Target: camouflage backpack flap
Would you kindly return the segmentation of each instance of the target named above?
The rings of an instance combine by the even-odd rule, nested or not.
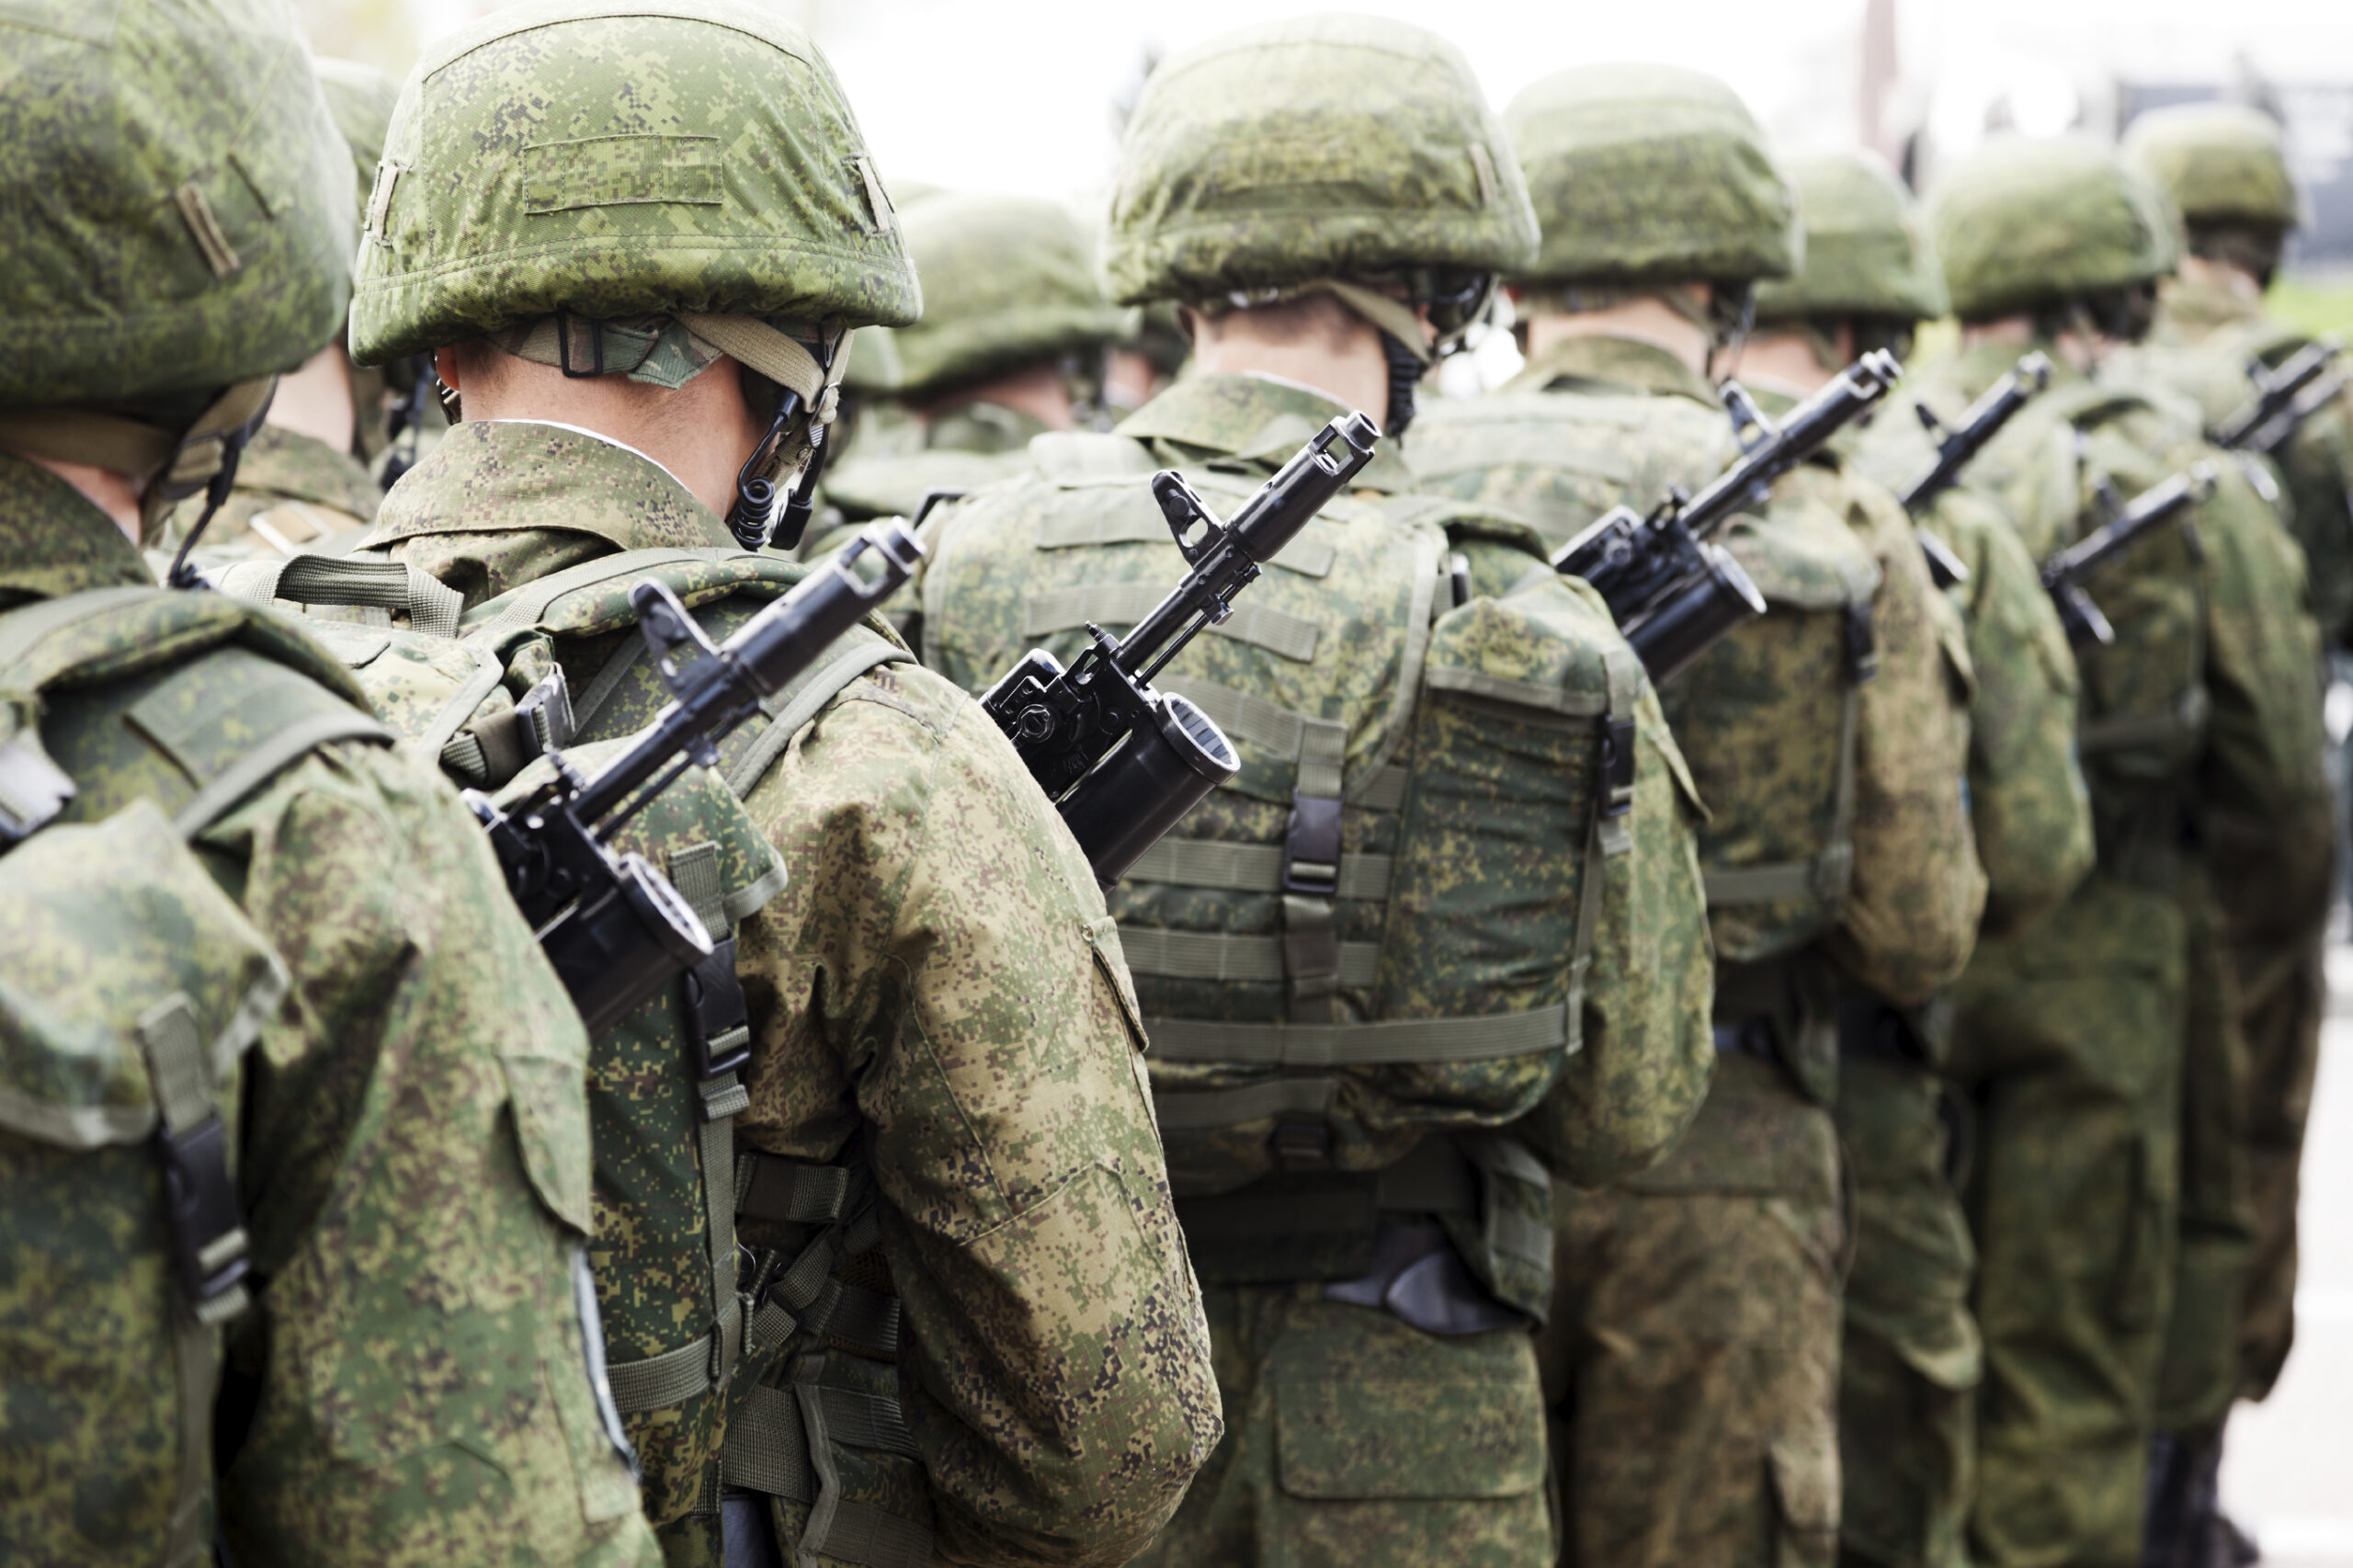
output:
[[[1722,470],[1737,451],[1725,417],[1683,397],[1529,392],[1461,401],[1432,400],[1419,414],[1407,440],[1407,456],[1426,493],[1506,506],[1536,528],[1547,551],[1555,550],[1611,507],[1622,504],[1645,512],[1675,486],[1695,492]]]
[[[1699,843],[1711,926],[1719,959],[1751,965],[1793,954],[1830,928],[1842,912],[1853,872],[1856,749],[1862,683],[1874,673],[1870,612],[1881,578],[1878,565],[1841,517],[1824,505],[1778,500],[1764,519],[1740,517],[1718,538],[1765,595],[1768,614],[1729,636],[1660,691],[1663,706],[1711,816]]]
[[[0,1410],[0,1451],[11,1478],[0,1552],[12,1560],[51,1560],[43,1547],[79,1541],[94,1562],[132,1539],[163,1544],[162,1562],[188,1568],[212,1560],[211,1408],[219,1365],[218,1326],[244,1308],[246,1240],[236,1207],[232,1161],[238,1062],[291,983],[283,963],[197,860],[155,803],[142,799],[103,822],[56,824],[0,858],[8,896],[0,902],[0,1178],[9,1195],[10,1286],[0,1296],[0,1360],[11,1369],[12,1396]],[[102,1462],[59,1463],[79,1455],[84,1433],[104,1433]],[[70,1400],[69,1416],[39,1392],[46,1388]]]

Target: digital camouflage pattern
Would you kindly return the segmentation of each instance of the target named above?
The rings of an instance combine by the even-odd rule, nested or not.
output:
[[[883,516],[914,517],[932,491],[968,493],[1029,472],[1028,443],[1050,428],[1032,415],[992,402],[977,401],[935,419],[861,423],[838,460],[829,463],[824,477],[824,498],[848,526]],[[850,537],[844,531],[813,543],[802,552],[813,559]]]
[[[1506,135],[1458,49],[1433,32],[1372,16],[1330,13],[1244,27],[1168,57],[1149,76],[1121,142],[1101,264],[1111,297],[1122,303],[1221,299],[1231,292],[1435,267],[1519,271],[1534,256],[1538,227]]]
[[[797,26],[745,0],[640,4],[585,17],[563,0],[539,0],[462,28],[426,55],[404,85],[364,228],[349,333],[354,358],[370,363],[465,341],[567,309],[598,321],[686,310],[851,324],[904,324],[917,318],[922,298],[888,199],[829,64]]]
[[[903,219],[906,249],[924,286],[923,318],[892,334],[902,370],[894,391],[914,397],[1075,350],[1099,347],[1132,334],[1136,316],[1109,303],[1097,279],[1092,243],[1074,215],[1059,203],[1015,196],[943,192],[913,206]]]
[[[256,434],[241,457],[232,494],[209,522],[192,558],[202,567],[248,559],[288,557],[368,527],[384,494],[357,459],[314,437],[266,423]],[[200,494],[179,504],[156,548],[162,553],[173,552],[204,509],[205,498]]]
[[[2194,778],[2202,807],[2290,816],[2319,791],[2312,625],[2293,612],[2302,574],[2283,528],[2233,468],[2196,516],[2207,565],[2199,572],[2176,534],[2150,539],[2093,585],[2120,642],[2082,660],[2085,765],[2099,850],[2099,868],[2051,915],[1983,944],[1958,990],[1951,1069],[1979,1103],[1979,1143],[1970,1202],[1982,1261],[1975,1303],[1986,1347],[1972,1551],[1978,1562],[2137,1562],[2146,1457],[2173,1285],[2181,1199],[2179,1106],[2191,994],[2187,949],[2193,903],[2176,845],[2184,783]],[[2005,502],[2032,555],[2040,559],[2078,534],[2100,475],[2128,497],[2208,451],[2165,394],[2087,382],[2065,370],[1981,456],[1967,479]],[[2008,368],[2023,347],[1987,345],[1916,371],[1918,390],[1938,409],[1962,407]]]
[[[1508,269],[1518,280],[1529,283],[1736,281],[1790,275],[1803,254],[1792,193],[1752,114],[1730,88],[1709,75],[1669,65],[1615,62],[1561,71],[1520,91],[1503,116],[1542,228],[1540,245],[1531,265]]]
[[[1874,153],[1857,150],[1790,157],[1787,175],[1797,195],[1804,230],[1802,262],[1790,277],[1760,283],[1755,299],[1757,321],[1779,322],[1805,316],[1879,316],[1915,322],[1945,315],[1949,304],[1940,269],[1927,246],[1909,193],[1893,171]]]
[[[746,808],[790,872],[786,891],[738,927],[738,971],[750,1002],[754,1052],[736,1144],[816,1164],[847,1161],[870,1170],[881,1196],[880,1245],[845,1261],[851,1280],[897,1294],[904,1320],[900,1373],[849,1350],[801,1344],[753,1376],[777,1389],[835,1369],[898,1400],[915,1452],[835,1447],[842,1501],[919,1522],[943,1556],[1051,1563],[1120,1562],[1165,1519],[1221,1431],[1195,1290],[1184,1261],[1138,1054],[1142,1042],[1118,946],[1082,858],[992,723],[939,678],[901,663],[874,668],[835,699],[749,789]],[[723,525],[654,464],[596,437],[550,426],[467,423],[394,490],[381,529],[388,551],[461,589],[469,606],[616,550],[730,545]],[[667,699],[642,665],[597,710],[591,734],[624,733]],[[558,640],[577,693],[604,662],[612,642]],[[777,1503],[779,1540],[800,1540],[810,1508]],[[752,608],[738,597],[706,613],[722,636]],[[742,756],[765,729],[756,719],[722,756]],[[785,1244],[747,1221],[744,1239],[759,1248]]]
[[[1953,311],[1964,321],[1981,321],[2155,279],[2172,270],[2180,250],[2177,217],[2156,182],[2108,148],[2082,137],[2037,138],[2013,134],[1993,138],[1942,175],[1928,195],[1928,225],[1935,251],[1943,267]]]
[[[1387,902],[1344,892],[1333,912],[1344,968],[1328,1016],[1338,1022],[1515,1012],[1561,1001],[1580,864],[1603,868],[1593,966],[1583,993],[1581,1050],[1423,1064],[1344,1064],[1320,1119],[1337,1169],[1386,1167],[1437,1130],[1470,1130],[1521,1117],[1517,1132],[1578,1179],[1604,1181],[1658,1156],[1690,1114],[1709,1071],[1702,1017],[1708,971],[1681,766],[1651,695],[1639,696],[1631,843],[1588,861],[1579,841],[1591,807],[1590,737],[1618,642],[1586,593],[1542,572],[1526,529],[1472,509],[1411,497],[1412,471],[1384,446],[1352,495],[1333,503],[1252,588],[1229,631],[1196,640],[1160,679],[1210,704],[1222,691],[1326,725],[1343,793],[1342,868],[1388,859]],[[1538,1383],[1526,1336],[1508,1329],[1441,1336],[1290,1281],[1349,1277],[1368,1266],[1298,1248],[1250,1260],[1214,1229],[1188,1234],[1203,1275],[1229,1436],[1147,1562],[1417,1562],[1438,1549],[1479,1563],[1540,1562],[1551,1554]],[[1143,482],[1156,465],[1179,465],[1226,508],[1340,408],[1304,388],[1257,377],[1215,374],[1178,383],[1106,437],[1056,437],[1036,449],[1043,472],[949,512],[924,581],[925,656],[961,684],[983,687],[1035,642],[1069,653],[1072,640],[1040,601],[1133,583],[1146,603],[1183,572]],[[1112,895],[1150,1027],[1167,1037],[1205,1019],[1301,1023],[1319,1016],[1283,974],[1200,973],[1182,959],[1180,933],[1278,935],[1302,916],[1281,898],[1162,876],[1142,865]],[[1258,1178],[1275,1206],[1298,1186],[1270,1173],[1276,1118],[1214,1110],[1221,1093],[1280,1080],[1261,1066],[1164,1042],[1151,1067],[1180,1193],[1222,1194]],[[1181,824],[1178,838],[1279,846],[1293,787],[1306,789],[1302,730],[1279,734],[1245,717],[1231,726],[1244,770]],[[1541,1312],[1549,1258],[1523,1267],[1447,1217],[1457,1249],[1492,1292]],[[1493,714],[1556,692],[1563,720],[1501,727]],[[1461,551],[1474,597],[1450,612],[1438,561]],[[1440,698],[1454,687],[1490,694],[1483,719]],[[1292,622],[1314,629],[1313,647],[1271,645]],[[1357,945],[1379,954],[1369,975],[1344,971]],[[1378,781],[1403,770],[1403,812]],[[1540,1166],[1529,1226],[1543,1239]],[[1413,1434],[1449,1432],[1438,1450]]]
[[[324,745],[276,774],[201,835],[198,856],[292,977],[287,1003],[267,1016],[245,1063],[239,1129],[241,1186],[258,1284],[257,1312],[231,1330],[229,1372],[258,1395],[249,1426],[233,1434],[220,1485],[223,1540],[241,1562],[506,1561],[651,1565],[659,1556],[594,1403],[574,1292],[575,1261],[589,1224],[585,1044],[563,994],[512,907],[478,828],[436,778],[380,745],[348,741]],[[352,690],[335,665],[264,619],[233,644],[139,639],[113,666],[135,674],[52,696],[40,738],[82,785],[63,821],[97,823],[147,800],[174,811],[280,722],[341,710]],[[5,1295],[11,1331],[8,1423],[42,1422],[39,1449],[97,1454],[11,1558],[78,1562],[122,1549],[110,1531],[153,1529],[152,1504],[86,1489],[137,1474],[112,1432],[87,1426],[89,1407],[21,1403],[30,1369],[76,1366],[105,1298],[61,1300],[22,1277]],[[55,478],[11,458],[0,464],[0,603],[148,582],[142,561],[113,526]],[[12,1492],[30,1479],[9,1459]],[[188,604],[158,593],[159,614]]]
[[[399,84],[378,69],[357,62],[319,57],[312,62],[335,129],[348,151],[356,182],[355,216],[363,214],[374,183],[398,94]]]
[[[2239,104],[2208,103],[2167,106],[2134,116],[2122,139],[2120,151],[2152,173],[2188,223],[2239,222],[2293,229],[2302,222],[2302,202],[2285,153],[2279,121],[2256,108]]]
[[[17,152],[0,176],[0,246],[9,315],[43,324],[42,332],[0,348],[0,409],[28,409],[206,391],[294,367],[335,334],[349,297],[351,186],[305,49],[278,7],[260,0],[142,0],[99,11],[69,0],[34,0],[0,20],[0,52],[11,62],[10,90],[0,97],[0,138]]]

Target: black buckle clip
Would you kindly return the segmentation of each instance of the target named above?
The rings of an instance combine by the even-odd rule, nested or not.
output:
[[[200,1308],[237,1287],[250,1272],[249,1244],[229,1166],[227,1129],[215,1114],[184,1133],[164,1132],[158,1136],[165,1182],[165,1210],[179,1276],[193,1306]]]
[[[1635,787],[1635,722],[1631,718],[1610,718],[1601,727],[1599,775],[1607,794],[1600,813],[1605,817],[1621,816],[1631,810]]]
[[[575,369],[572,361],[573,316],[568,308],[558,306],[554,313],[559,340],[559,362],[562,374],[568,379],[594,379],[606,374],[604,347],[601,323],[589,322],[593,368],[584,370]]]
[[[707,1080],[744,1067],[751,1057],[746,1000],[735,971],[736,941],[733,937],[714,942],[711,954],[682,975],[685,1020],[690,1053],[689,1064],[698,1080]]]
[[[1285,840],[1282,881],[1283,892],[1329,898],[1336,895],[1343,801],[1337,798],[1308,796],[1295,791]]]
[[[1324,1122],[1286,1120],[1278,1122],[1271,1138],[1272,1152],[1279,1168],[1286,1171],[1322,1171],[1333,1168],[1333,1140],[1331,1128]]]
[[[1879,668],[1871,605],[1867,602],[1847,604],[1845,610],[1845,653],[1848,680],[1855,686],[1866,685],[1877,676]]]

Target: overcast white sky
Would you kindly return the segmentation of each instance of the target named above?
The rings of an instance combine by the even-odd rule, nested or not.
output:
[[[1173,49],[1258,18],[1332,7],[1269,0],[774,0],[814,33],[840,73],[886,176],[1085,200],[1104,184],[1112,152],[1112,97],[1135,76],[1148,46]],[[2215,79],[2243,55],[2266,74],[2288,79],[2353,80],[2353,4],[2347,0],[1896,0],[1905,97],[1898,111],[1955,129],[1972,124],[2005,84],[2024,102],[2064,104],[2069,89],[2097,108],[2114,74]],[[1640,5],[1495,0],[1380,0],[1360,7],[1442,30],[1463,49],[1498,106],[1529,81],[1570,63],[1621,58],[1669,59],[1726,78],[1779,136],[1794,143],[1847,142],[1854,136],[1855,59],[1864,0],[1654,0]],[[420,44],[487,7],[491,0],[405,0]]]

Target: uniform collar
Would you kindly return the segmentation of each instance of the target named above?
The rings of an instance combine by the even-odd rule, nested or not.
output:
[[[1145,442],[1161,460],[1176,465],[1237,460],[1270,473],[1330,421],[1352,412],[1324,393],[1297,382],[1266,375],[1221,373],[1196,376],[1176,383],[1120,424],[1115,433]],[[1383,439],[1352,487],[1393,494],[1411,494],[1418,485],[1393,440]]]
[[[1685,396],[1714,410],[1722,404],[1713,386],[1668,351],[1648,341],[1606,334],[1580,334],[1560,340],[1531,358],[1504,390],[1514,392],[1577,390],[1577,383],[1605,391]]]
[[[107,515],[67,483],[40,465],[6,453],[0,453],[0,608],[30,600],[51,598],[98,588],[156,585],[142,555]]]
[[[652,459],[597,434],[571,426],[530,421],[468,422],[459,425],[385,497],[369,545],[400,547],[396,553],[460,588],[471,605],[564,567],[613,551],[657,548],[725,548],[735,543],[723,523]]]
[[[2162,323],[2193,344],[2221,328],[2247,325],[2262,319],[2261,296],[2245,296],[2220,282],[2176,276],[2161,284]]]

